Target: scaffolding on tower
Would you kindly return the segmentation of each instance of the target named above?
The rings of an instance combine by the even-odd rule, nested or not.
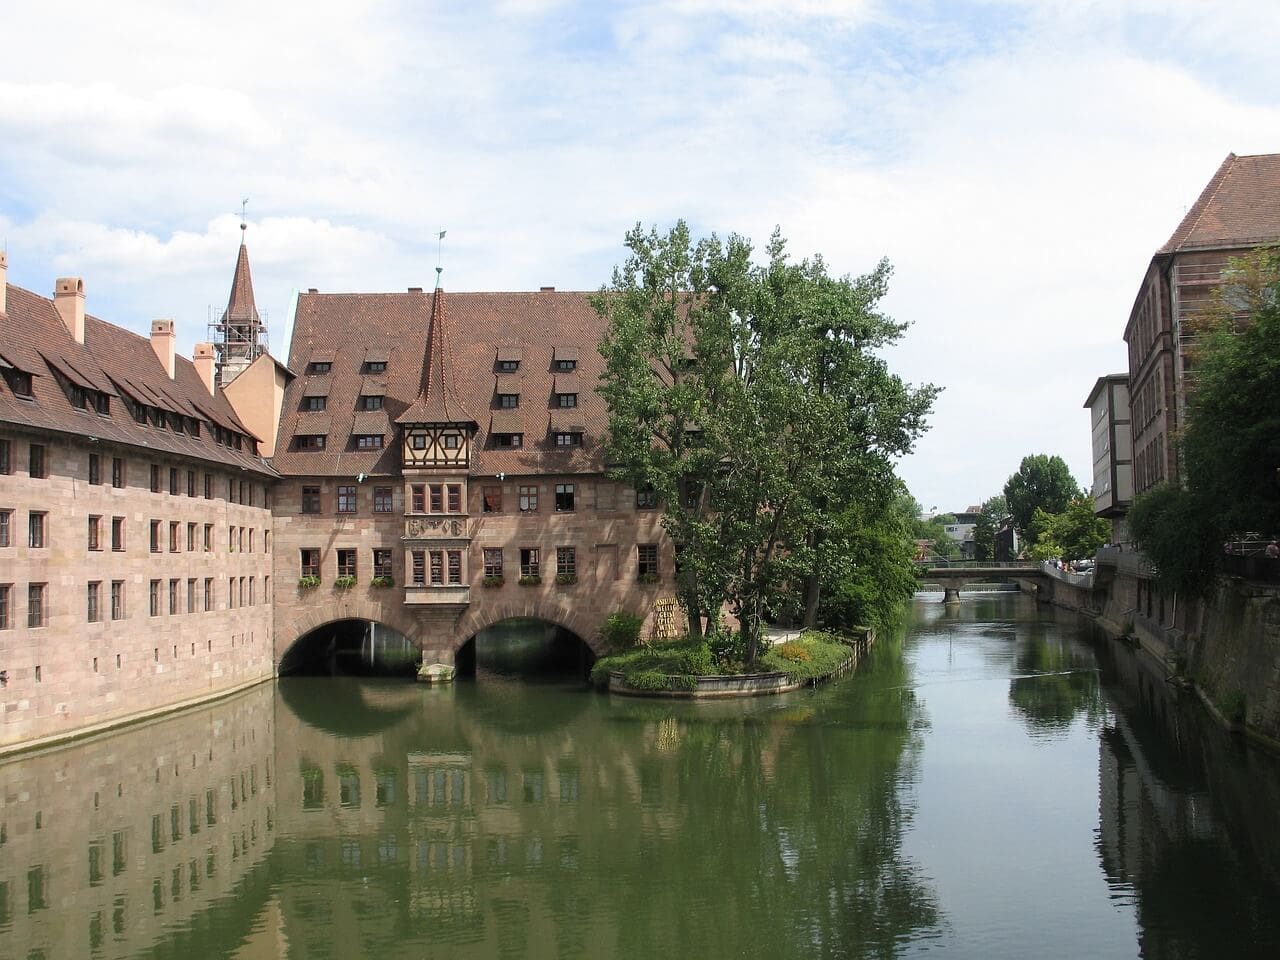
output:
[[[247,250],[244,240],[247,223],[241,221],[242,238],[228,304],[218,320],[214,321],[211,307],[208,328],[208,338],[215,350],[216,379],[220,386],[226,386],[267,350],[267,330],[265,321],[256,308]]]

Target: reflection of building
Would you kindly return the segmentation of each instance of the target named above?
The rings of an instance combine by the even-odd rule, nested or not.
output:
[[[271,527],[268,493],[275,474],[260,456],[257,437],[215,381],[211,349],[192,362],[176,355],[173,320],[155,320],[148,340],[85,313],[85,287],[79,278],[60,278],[50,299],[6,283],[6,255],[0,251],[0,697],[3,701],[0,747],[59,736],[235,689],[272,676]]]
[[[1128,381],[1132,407],[1133,493],[1139,494],[1165,479],[1177,478],[1177,460],[1172,440],[1183,418],[1187,380],[1193,363],[1186,350],[1195,337],[1186,323],[1207,305],[1230,260],[1260,246],[1280,241],[1280,154],[1240,156],[1229,154],[1165,245],[1155,253],[1142,280],[1124,332],[1129,355]]]
[[[5,764],[3,768],[4,794],[0,801],[0,945],[22,945],[24,957],[138,956],[169,942],[176,930],[188,928],[215,905],[266,892],[262,868],[273,844],[276,812],[272,688],[260,685],[238,697],[147,726],[144,735],[133,729]],[[250,916],[261,901],[238,904]]]
[[[1123,517],[1133,496],[1132,455],[1132,442],[1127,374],[1112,374],[1098,379],[1083,406],[1090,410],[1092,430],[1093,478],[1091,493],[1096,514],[1112,522],[1112,542],[1125,542]]]

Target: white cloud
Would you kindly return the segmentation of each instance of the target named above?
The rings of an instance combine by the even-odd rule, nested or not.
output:
[[[9,236],[10,278],[42,291],[63,273],[84,275],[93,311],[141,330],[153,316],[177,316],[190,342],[201,337],[208,307],[224,303],[238,240],[238,199],[249,196],[249,241],[260,308],[282,321],[292,288],[379,290],[431,284],[436,230],[447,228],[444,283],[452,289],[590,288],[606,280],[628,226],[687,218],[698,231],[745,232],[761,244],[779,223],[796,256],[821,250],[836,272],[863,272],[887,254],[897,269],[886,307],[914,325],[891,359],[909,379],[946,384],[931,431],[903,471],[921,500],[956,507],[991,495],[1027,452],[1062,453],[1084,481],[1089,430],[1080,404],[1097,375],[1124,368],[1122,331],[1141,271],[1226,153],[1280,150],[1274,50],[1280,27],[1238,0],[1221,15],[1194,3],[995,3],[960,21],[950,5],[708,0],[601,5],[561,0],[507,0],[488,7],[318,2],[301,18],[292,7],[232,0],[212,14],[180,5],[25,5],[6,13],[6,78],[0,86],[0,230]],[[1243,91],[1237,72],[1247,67],[1259,80]]]

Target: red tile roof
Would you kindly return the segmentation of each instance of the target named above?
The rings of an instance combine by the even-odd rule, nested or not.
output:
[[[175,377],[170,380],[147,339],[90,315],[85,317],[85,343],[77,344],[55,309],[53,301],[11,284],[7,288],[7,313],[0,313],[0,343],[9,364],[32,375],[32,400],[18,398],[0,378],[0,422],[12,423],[130,445],[274,475],[269,465],[248,451],[217,444],[210,423],[249,437],[251,435],[222,394],[211,395],[188,358],[175,357]],[[202,421],[200,437],[134,421],[124,398]],[[109,413],[104,415],[91,408],[77,409],[58,383],[57,374],[83,387],[110,395]]]
[[[227,309],[222,318],[222,324],[255,325],[261,322],[256,308],[246,244],[242,240],[240,247]]]
[[[438,293],[444,317],[439,352],[432,331],[433,294],[412,291],[402,294],[300,294],[295,315],[289,367],[304,372],[313,358],[332,358],[326,414],[332,418],[324,451],[293,450],[292,437],[312,431],[302,425],[301,399],[317,376],[300,375],[286,390],[281,439],[273,464],[282,473],[294,475],[391,475],[400,473],[399,423],[475,421],[477,428],[472,449],[472,474],[603,473],[607,409],[595,390],[604,365],[597,346],[607,326],[590,304],[589,294],[564,292],[496,293]],[[356,410],[365,358],[371,351],[387,357],[385,409],[377,413]],[[578,407],[565,410],[552,410],[556,352],[577,351],[578,359],[574,376],[578,384]],[[355,450],[352,435],[365,432],[372,418],[381,416],[387,445],[383,450]],[[556,447],[552,422],[571,421],[585,432],[582,447]],[[521,448],[493,449],[492,432],[524,432]],[[496,394],[519,393],[518,409],[499,409]],[[514,373],[497,372],[498,359],[518,359],[520,368]]]
[[[1280,240],[1280,154],[1237,156],[1233,153],[1228,155],[1166,244],[1157,251],[1157,255],[1197,249],[1249,247]]]

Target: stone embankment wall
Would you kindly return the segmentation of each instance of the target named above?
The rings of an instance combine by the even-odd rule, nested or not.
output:
[[[1088,588],[1054,580],[1040,587],[1037,598],[1089,616],[1112,638],[1125,637],[1163,666],[1168,676],[1188,680],[1204,701],[1227,723],[1241,722],[1244,731],[1280,746],[1280,586],[1230,577],[1223,580],[1211,598],[1202,602],[1161,594],[1139,553],[1113,552],[1100,558],[1094,582]]]

